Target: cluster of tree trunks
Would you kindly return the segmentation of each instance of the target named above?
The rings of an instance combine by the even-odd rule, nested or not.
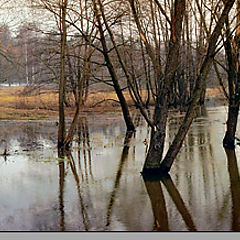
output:
[[[174,161],[181,147],[185,137],[191,125],[192,121],[194,117],[194,111],[198,104],[204,87],[206,78],[208,74],[214,58],[217,43],[218,39],[221,34],[224,24],[233,5],[235,1],[228,1],[225,5],[224,9],[209,39],[207,51],[197,76],[196,82],[191,101],[179,130],[173,141],[170,146],[163,160],[162,156],[165,138],[165,132],[166,126],[168,93],[167,90],[163,91],[158,95],[160,99],[157,102],[155,109],[155,116],[157,115],[158,122],[157,123],[157,129],[153,132],[149,149],[145,164],[143,169],[143,173],[146,173],[154,171],[159,171],[163,173],[169,172]],[[171,64],[170,68],[174,69],[175,63],[178,60],[174,59],[176,60]],[[185,5],[184,1],[179,1],[182,7]],[[174,10],[181,12],[179,7]],[[176,41],[180,41],[181,40],[175,37]],[[170,50],[168,55],[172,57]],[[172,77],[169,81],[172,82]],[[174,17],[172,21],[176,19]],[[165,74],[170,71],[166,71]],[[175,35],[172,33],[173,37]],[[168,66],[167,64],[166,70]]]
[[[127,131],[134,131],[135,128],[127,102],[123,91],[127,88],[136,106],[152,130],[149,148],[143,169],[143,173],[156,172],[166,173],[170,171],[173,162],[180,150],[186,135],[194,118],[195,110],[198,105],[204,104],[206,89],[206,80],[213,64],[217,75],[219,76],[214,58],[219,49],[219,40],[222,37],[227,63],[228,92],[224,91],[229,101],[227,129],[223,142],[225,148],[234,148],[240,99],[239,38],[240,34],[239,19],[239,0],[236,4],[236,31],[232,30],[232,17],[229,21],[229,14],[235,2],[234,0],[230,0],[217,3],[211,10],[210,19],[208,24],[203,2],[195,1],[194,4],[185,0],[174,0],[171,5],[168,1],[152,0],[146,3],[134,0],[128,0],[118,4],[119,9],[114,8],[111,2],[107,3],[101,0],[81,1],[80,12],[77,16],[80,20],[80,24],[72,20],[71,14],[78,14],[72,8],[69,0],[60,0],[57,6],[46,0],[39,1],[58,19],[61,37],[60,42],[59,110],[58,147],[66,150],[70,149],[81,106],[84,102],[84,87],[89,86],[90,59],[96,49],[100,57],[104,61],[103,65],[106,69],[111,79],[111,85],[116,93],[126,125]],[[169,110],[173,106],[187,111],[175,137],[164,155],[164,150],[166,139],[166,132]],[[82,58],[83,66],[74,76],[73,69],[72,50],[68,42],[68,27],[73,27],[81,36],[78,59]],[[70,128],[66,131],[65,114],[67,79],[73,88],[76,109]],[[149,8],[149,19],[151,19],[151,32],[147,30],[143,17],[146,12],[140,12],[144,7]],[[141,75],[137,73],[134,57],[136,51],[140,55]],[[152,118],[147,110],[151,98],[154,103],[154,112]],[[193,34],[193,26],[190,21],[195,17],[197,29]],[[193,52],[193,35],[197,38],[195,49]],[[143,97],[142,93],[143,89],[147,91],[147,96]],[[140,81],[143,76],[145,79],[144,84]],[[122,77],[127,87],[123,87]],[[124,33],[127,27],[127,38]],[[165,41],[162,47],[162,37]],[[77,78],[76,83],[73,76]],[[124,24],[124,20],[129,20]],[[197,14],[194,10],[198,10]],[[162,55],[166,55],[165,59]]]

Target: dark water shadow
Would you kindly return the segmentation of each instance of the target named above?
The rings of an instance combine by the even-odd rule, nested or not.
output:
[[[225,150],[227,156],[228,170],[230,181],[230,185],[232,201],[232,226],[231,226],[233,231],[240,231],[240,179],[237,161],[235,150],[233,150],[225,149]]]
[[[193,221],[192,217],[185,204],[178,190],[174,184],[169,174],[162,176],[148,176],[144,175],[143,177],[148,194],[151,202],[154,218],[154,226],[153,230],[162,231],[169,231],[168,216],[165,200],[161,184],[164,185],[168,193],[182,217],[189,231],[195,231],[197,230]]]

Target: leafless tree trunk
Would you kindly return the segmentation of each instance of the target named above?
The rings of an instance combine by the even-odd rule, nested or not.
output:
[[[164,81],[163,86],[159,89],[155,106],[154,119],[154,123],[156,127],[152,133],[152,136],[146,160],[144,165],[144,169],[148,169],[159,168],[162,157],[164,147],[166,132],[166,128],[168,113],[168,109],[169,99],[171,87],[173,83],[175,74],[177,70],[179,63],[179,51],[182,32],[182,27],[183,17],[185,13],[185,0],[176,0],[174,7],[174,13],[171,20],[171,36],[169,46],[169,52],[167,57],[167,61],[164,73]]]
[[[60,3],[60,10],[61,36],[61,46],[60,59],[60,63],[61,67],[60,70],[59,91],[59,115],[58,136],[58,147],[61,148],[64,146],[65,134],[66,129],[65,128],[65,117],[64,102],[65,98],[66,78],[65,66],[66,52],[67,31],[66,20],[66,13],[68,4],[68,0],[62,0],[58,3]]]
[[[225,50],[227,58],[227,65],[228,83],[229,95],[228,93],[229,98],[228,111],[227,126],[227,130],[224,137],[223,141],[223,145],[225,148],[234,149],[235,147],[235,133],[236,133],[238,117],[240,101],[240,64],[239,60],[240,40],[240,19],[239,15],[240,11],[240,0],[237,1],[236,26],[236,30],[235,37],[233,40],[228,17],[225,22],[226,24],[226,39],[224,45]]]
[[[129,110],[126,100],[120,87],[118,77],[114,68],[113,64],[109,55],[109,49],[108,49],[104,31],[103,28],[101,20],[101,11],[103,14],[103,9],[99,11],[98,6],[99,3],[100,3],[99,7],[101,7],[101,1],[97,4],[96,0],[93,0],[93,3],[96,20],[97,21],[100,34],[100,39],[102,46],[103,50],[102,53],[104,57],[108,70],[113,82],[114,88],[119,100],[121,105],[122,111],[128,131],[134,131],[135,129]]]

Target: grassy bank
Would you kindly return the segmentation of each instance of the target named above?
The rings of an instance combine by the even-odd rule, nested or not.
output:
[[[0,119],[8,119],[31,120],[52,119],[56,119],[58,116],[58,95],[56,91],[51,90],[47,89],[41,90],[37,90],[29,92],[23,87],[14,87],[0,86]],[[88,97],[87,102],[85,105],[81,107],[81,113],[100,112],[111,112],[120,111],[119,104],[117,100],[116,94],[113,92],[104,93],[102,92],[91,92]],[[67,117],[72,115],[74,112],[74,101],[71,96],[67,96],[67,99],[71,106],[66,108],[66,113]],[[129,104],[130,105],[134,105],[129,95],[126,95],[126,98]]]
[[[48,103],[50,104],[56,105],[57,101],[57,96],[53,96],[53,94],[45,94],[41,95],[35,94],[32,96],[27,96],[21,95],[25,87],[12,87],[0,86],[0,119],[8,119],[31,120],[37,120],[49,118],[57,116],[57,105],[55,110],[49,109],[44,105]],[[54,99],[54,103],[52,102]]]
[[[56,119],[58,116],[58,94],[52,90],[37,90],[26,94],[26,89],[23,87],[14,87],[0,86],[0,119],[8,119],[31,120],[52,119]],[[114,92],[95,92],[97,91],[89,93],[87,103],[81,109],[82,113],[107,112],[113,112],[120,111],[119,103],[118,103],[116,95]],[[223,98],[223,96],[219,89],[207,89],[206,97],[209,98],[215,97],[216,98]],[[67,100],[71,103],[72,107],[66,108],[66,112],[67,116],[72,116],[74,109],[74,105],[73,100],[70,95]],[[125,96],[129,105],[133,107],[133,103],[128,93],[125,93]]]

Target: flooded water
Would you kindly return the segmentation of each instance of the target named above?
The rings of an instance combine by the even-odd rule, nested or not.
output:
[[[133,136],[126,136],[124,123],[120,114],[92,115],[81,119],[75,137],[72,154],[63,161],[57,158],[56,144],[57,128],[55,122],[0,121],[0,152],[7,148],[9,155],[5,157],[0,156],[0,230],[46,231],[150,231],[154,230],[167,231],[186,231],[190,230],[205,231],[225,231],[240,230],[240,181],[238,170],[240,155],[240,148],[236,147],[236,152],[225,152],[222,146],[222,141],[226,126],[226,107],[214,107],[202,112],[195,120],[187,136],[181,151],[174,164],[169,177],[162,179],[143,179],[140,173],[145,159],[147,146],[150,133],[143,120],[137,117],[134,119],[139,126]],[[168,142],[172,139],[177,130],[180,118],[170,118],[168,128]]]

